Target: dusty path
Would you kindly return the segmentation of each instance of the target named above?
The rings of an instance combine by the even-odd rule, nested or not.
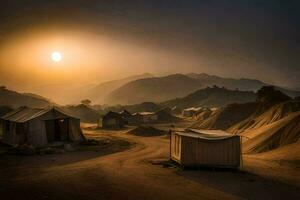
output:
[[[154,158],[167,158],[169,150],[168,140],[162,137],[141,137],[129,135],[120,131],[119,133],[102,133],[103,135],[123,138],[136,143],[131,149],[121,152],[102,156],[92,155],[82,155],[80,159],[67,162],[61,161],[54,161],[61,164],[49,165],[45,165],[48,163],[36,164],[37,168],[27,169],[26,166],[29,161],[24,161],[24,166],[13,168],[9,171],[9,180],[1,181],[1,186],[0,193],[5,195],[10,199],[112,199],[214,199],[248,199],[244,190],[250,183],[244,181],[240,174],[235,174],[236,178],[229,172],[222,172],[218,173],[210,172],[199,172],[195,171],[185,172],[178,172],[174,169],[170,169],[164,168],[150,164],[148,161]],[[229,186],[223,187],[217,187],[221,184],[228,184],[228,181],[220,179],[232,179],[231,183],[236,190],[231,190]],[[65,155],[57,155],[56,159],[67,159]],[[259,199],[258,196],[252,195],[250,199]],[[238,183],[243,183],[246,187],[240,188]],[[260,180],[259,187],[263,190],[260,184],[265,183]],[[17,174],[13,174],[12,170],[17,170]],[[94,134],[91,130],[88,134]],[[283,185],[278,185],[275,187],[280,187]],[[260,188],[251,188],[257,190]],[[267,197],[262,194],[261,197]],[[293,197],[297,197],[295,193]],[[258,191],[251,191],[254,193]]]

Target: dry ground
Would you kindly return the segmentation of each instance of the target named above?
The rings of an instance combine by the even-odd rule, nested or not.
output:
[[[166,136],[152,137],[143,137],[130,135],[122,131],[111,131],[86,129],[85,134],[90,138],[109,138],[117,144],[110,145],[106,148],[52,155],[23,157],[25,156],[0,155],[0,195],[5,199],[28,199],[32,200],[37,199],[131,199],[172,199],[176,200],[193,199],[300,199],[299,188],[289,184],[289,180],[283,180],[287,183],[280,182],[270,176],[263,177],[244,172],[233,171],[195,170],[186,170],[182,171],[175,168],[164,168],[159,165],[152,165],[149,161],[156,159],[168,159],[169,149],[169,142]],[[253,169],[253,162],[251,166],[248,170]],[[127,142],[120,141],[129,141],[131,145]]]

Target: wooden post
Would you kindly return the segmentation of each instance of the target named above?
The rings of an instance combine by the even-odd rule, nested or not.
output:
[[[172,160],[171,157],[171,140],[172,134],[172,130],[170,128],[169,132],[169,136],[170,148],[169,147],[170,151],[170,155],[168,156],[170,156],[170,160]]]

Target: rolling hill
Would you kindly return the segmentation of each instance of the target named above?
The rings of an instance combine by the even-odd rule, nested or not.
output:
[[[190,73],[188,74],[184,74],[189,77],[196,79],[201,80],[202,84],[207,86],[211,86],[216,85],[222,87],[226,87],[226,88],[235,90],[236,89],[247,91],[252,90],[250,91],[255,91],[262,87],[263,86],[267,85],[267,84],[258,80],[252,79],[247,79],[243,78],[241,79],[225,78],[213,75],[209,75],[205,73],[199,73],[201,74],[194,73]]]
[[[134,81],[140,79],[150,78],[155,77],[151,74],[147,73],[144,74],[127,77],[122,79],[105,82],[98,85],[90,89],[84,94],[82,98],[88,98],[94,102],[94,103],[99,104],[103,103],[105,97],[112,92],[122,86],[132,81]]]
[[[53,104],[48,100],[45,98],[38,95],[25,93],[21,93],[7,89],[7,88],[3,86],[1,87],[0,88],[0,105],[3,105],[8,106],[14,108],[20,107],[21,106],[25,106],[38,108],[47,106]]]
[[[181,74],[175,74],[170,76],[141,79],[134,81],[128,83],[110,93],[105,100],[106,103],[113,104],[135,104],[143,102],[159,102],[178,97],[182,97],[202,87],[200,81],[186,76]]]
[[[135,104],[148,101],[155,102],[161,102],[176,98],[180,98],[185,96],[200,89],[214,86],[225,87],[232,90],[255,91],[259,90],[262,86],[267,86],[268,84],[258,80],[250,79],[241,79],[225,78],[207,74],[201,73],[203,74],[188,73],[190,74],[175,74],[167,76],[161,77],[154,77],[142,79],[138,79],[134,81],[129,82],[123,85],[119,84],[120,87],[107,94],[108,93],[103,93],[104,101],[107,104]],[[300,91],[294,91],[275,86],[276,89],[279,90],[292,97],[300,96]]]
[[[180,108],[182,109],[192,107],[198,107],[202,106],[209,107],[223,107],[229,104],[236,103],[241,103],[252,102],[255,100],[256,96],[255,92],[247,91],[229,90],[225,88],[213,87],[211,88],[207,88],[198,90],[193,93],[190,94],[185,97],[171,100],[161,103],[164,106],[169,107],[171,108],[175,106]]]
[[[221,87],[225,87],[229,89],[235,90],[236,89],[246,91],[256,91],[263,87],[264,86],[266,86],[271,85],[255,79],[240,78],[242,79],[225,78],[213,75],[209,75],[205,73],[195,74],[197,73],[190,73],[185,75],[202,81],[202,85],[211,86],[215,85]],[[287,95],[291,97],[295,97],[300,95],[300,91],[296,90],[292,90],[286,89],[282,87],[276,86],[274,86],[275,89],[282,92]]]

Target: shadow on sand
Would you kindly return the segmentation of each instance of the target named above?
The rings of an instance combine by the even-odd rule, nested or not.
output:
[[[257,199],[261,200],[270,199],[274,200],[285,199],[300,199],[300,188],[284,183],[264,178],[257,175],[253,174],[243,171],[230,169],[212,168],[199,168],[197,169],[187,169],[178,171],[178,175],[179,174],[193,181],[195,181],[201,184],[206,185],[224,192],[228,193],[247,199]]]

